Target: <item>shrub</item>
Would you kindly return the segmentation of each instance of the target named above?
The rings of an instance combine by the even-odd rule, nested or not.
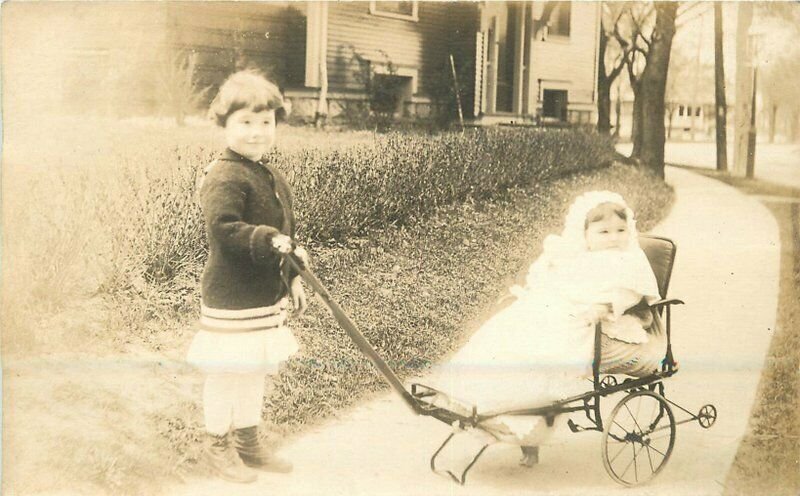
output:
[[[301,219],[298,236],[304,242],[343,241],[350,237],[363,235],[371,229],[403,225],[430,215],[440,207],[467,200],[479,200],[503,194],[507,189],[530,186],[571,172],[591,169],[608,164],[613,150],[609,141],[596,135],[575,132],[500,128],[428,136],[395,133],[379,136],[372,144],[347,147],[339,150],[309,148],[273,154],[273,163],[287,174],[295,189],[297,217]],[[212,154],[203,149],[190,148],[171,151],[162,161],[176,165],[165,170],[145,171],[126,181],[134,186],[125,190],[125,199],[114,202],[123,205],[127,220],[123,229],[115,229],[111,240],[113,258],[106,273],[105,293],[123,300],[114,305],[125,334],[132,331],[149,342],[153,333],[139,323],[152,320],[163,323],[193,316],[199,296],[196,288],[206,251],[203,221],[195,201],[194,180],[198,171],[212,160]],[[109,209],[107,225],[113,225],[113,217],[121,214]]]
[[[211,86],[202,87],[197,83],[197,54],[190,54],[183,50],[174,50],[159,66],[157,81],[157,90],[159,94],[159,100],[167,112],[174,118],[177,125],[183,126],[187,115],[195,114],[207,101]]]
[[[397,69],[387,54],[383,50],[379,51],[383,58],[383,62],[378,64],[383,67],[384,73],[376,73],[375,61],[371,61],[361,54],[352,45],[348,47],[352,53],[351,64],[356,67],[353,74],[356,81],[363,85],[376,130],[384,132],[391,128],[395,113],[399,110],[403,97],[403,88],[405,83],[402,78],[397,77]]]
[[[377,139],[373,146],[354,147],[339,151],[309,150],[291,154],[277,154],[274,159],[278,167],[286,171],[294,184],[303,238],[316,240],[339,239],[361,234],[368,228],[402,224],[430,214],[438,207],[470,199],[478,200],[502,193],[512,187],[525,187],[572,172],[600,167],[610,163],[612,150],[610,141],[596,135],[565,130],[553,131],[500,128],[469,130],[463,133],[448,133],[431,136],[393,133]]]
[[[141,322],[153,321],[160,323],[179,321],[193,313],[199,304],[197,286],[207,251],[202,214],[195,195],[195,181],[202,164],[211,163],[213,154],[202,147],[163,149],[162,163],[174,165],[160,168],[129,169],[125,183],[130,186],[120,191],[110,190],[117,196],[106,203],[113,207],[101,212],[102,224],[109,227],[110,248],[104,266],[104,281],[100,289],[114,302],[113,326],[121,337],[132,334],[148,341],[150,332]]]

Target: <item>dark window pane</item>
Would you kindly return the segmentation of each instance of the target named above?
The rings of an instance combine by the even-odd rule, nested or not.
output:
[[[570,36],[571,10],[571,2],[567,1],[557,1],[559,2],[554,2],[556,5],[552,13],[548,24],[549,28],[549,34],[560,36]]]
[[[413,16],[413,1],[375,1],[375,8],[377,12],[397,14],[400,15]]]
[[[567,104],[568,102],[566,90],[551,90],[545,89],[543,92],[543,103],[542,114],[544,117],[553,118],[564,122],[567,118]]]

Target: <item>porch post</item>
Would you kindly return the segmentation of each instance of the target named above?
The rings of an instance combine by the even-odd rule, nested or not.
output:
[[[526,33],[525,29],[526,25],[525,20],[528,2],[521,2],[519,5],[519,12],[515,20],[516,26],[516,39],[512,42],[516,44],[514,60],[514,73],[513,96],[512,112],[515,114],[522,114],[523,102],[525,64],[524,53]]]
[[[538,99],[538,93],[536,93],[535,80],[533,77],[533,61],[534,41],[536,21],[533,2],[525,2],[528,4],[527,25],[530,29],[525,31],[525,40],[527,49],[524,60],[525,68],[525,73],[523,89],[525,95],[523,112],[526,116],[535,117],[536,103]]]
[[[474,92],[473,116],[477,118],[481,116],[486,108],[485,100],[486,90],[486,37],[483,31],[476,32],[475,57]]]
[[[494,113],[496,106],[496,84],[498,73],[497,61],[499,56],[498,35],[497,29],[498,25],[497,16],[492,16],[489,21],[489,30],[487,56],[487,78],[486,107],[487,113]]]
[[[304,86],[312,88],[317,88],[321,86],[320,77],[320,64],[321,58],[325,56],[322,52],[322,39],[323,23],[328,22],[323,13],[325,6],[323,2],[309,2],[307,6],[306,45],[305,74],[305,79]]]

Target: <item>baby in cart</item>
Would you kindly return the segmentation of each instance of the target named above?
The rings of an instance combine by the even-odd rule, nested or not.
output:
[[[501,412],[479,426],[497,439],[523,446],[522,464],[530,466],[538,460],[538,447],[553,431],[554,420],[538,416],[501,414],[509,411],[542,406],[591,389],[595,326],[600,322],[602,333],[602,372],[644,375],[658,369],[664,356],[666,340],[659,326],[655,325],[648,304],[659,297],[656,280],[646,256],[639,246],[633,213],[619,194],[603,191],[581,194],[570,207],[562,234],[545,238],[543,254],[531,265],[525,285],[510,288],[517,300],[484,324],[469,341],[434,377],[434,383],[449,395],[452,401],[475,405],[480,413]]]
[[[605,191],[584,193],[571,205],[562,236],[548,236],[545,240],[543,254],[531,267],[524,287],[514,286],[511,292],[523,300],[533,288],[545,288],[573,304],[578,316],[593,324],[599,321],[604,335],[628,343],[639,344],[648,342],[647,330],[653,322],[649,305],[659,297],[656,280],[646,256],[640,247],[632,211],[618,194]]]

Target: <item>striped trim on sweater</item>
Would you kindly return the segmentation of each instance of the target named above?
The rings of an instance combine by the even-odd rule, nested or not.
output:
[[[211,332],[230,333],[248,332],[274,329],[284,325],[287,318],[287,300],[283,299],[274,305],[266,307],[251,308],[238,310],[217,309],[201,305],[200,329]]]

